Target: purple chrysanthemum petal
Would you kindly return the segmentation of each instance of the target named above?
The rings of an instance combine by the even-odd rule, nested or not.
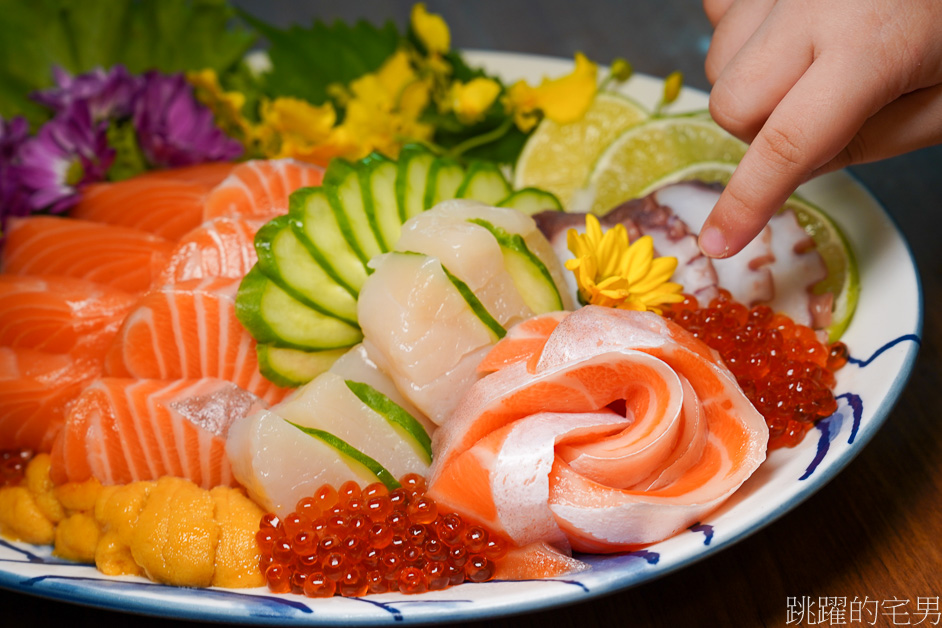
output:
[[[29,126],[27,120],[22,117],[16,117],[8,121],[0,115],[0,233],[4,229],[8,217],[26,215],[30,212],[29,197],[29,191],[23,184],[18,164],[21,147],[29,137]]]
[[[212,161],[231,160],[240,156],[243,150],[241,144],[228,136],[215,125],[211,111],[196,100],[192,87],[181,74],[166,75],[156,72],[150,72],[145,75],[143,88],[134,110],[134,121],[141,149],[149,163],[157,167],[176,167]]]
[[[132,76],[123,65],[116,65],[107,72],[100,68],[74,77],[66,71],[57,67],[53,69],[53,76],[57,86],[33,93],[33,98],[38,102],[52,109],[57,115],[65,112],[74,102],[85,101],[89,108],[93,121],[98,122],[115,118],[121,118],[130,116],[141,87],[141,81],[139,77]]]
[[[105,131],[106,123],[94,123],[87,102],[75,101],[64,112],[43,126],[37,135],[24,143],[19,152],[18,176],[22,184],[29,192],[29,205],[34,210],[48,210],[54,213],[65,211],[77,201],[79,189],[85,183],[103,180],[107,170],[114,158],[114,151],[108,146]]]

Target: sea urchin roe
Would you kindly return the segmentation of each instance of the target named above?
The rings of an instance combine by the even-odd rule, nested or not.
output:
[[[394,591],[411,594],[440,589],[467,581],[484,582],[493,578],[497,562],[507,551],[507,542],[482,527],[465,522],[457,513],[440,513],[437,504],[425,494],[425,479],[416,474],[407,474],[400,479],[401,487],[391,492],[379,482],[362,488],[346,483],[337,489],[325,485],[311,498],[301,498],[293,512],[282,518],[270,513],[262,517],[256,538],[262,554],[259,566],[271,591],[279,593],[292,592],[312,597],[329,597],[336,595],[351,597]],[[318,522],[327,520],[327,524],[319,527]]]
[[[847,362],[847,347],[842,343],[823,344],[811,328],[795,323],[785,315],[773,312],[768,306],[760,305],[749,308],[733,300],[727,291],[722,291],[705,309],[700,307],[695,297],[687,296],[683,302],[665,307],[664,316],[682,326],[719,353],[736,378],[747,397],[765,418],[770,432],[769,449],[796,445],[816,421],[834,413],[838,407],[832,391],[835,384],[834,372]]]

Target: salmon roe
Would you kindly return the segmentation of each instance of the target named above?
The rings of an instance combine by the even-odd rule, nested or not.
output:
[[[337,488],[325,484],[313,496],[300,499],[294,511],[281,518],[270,512],[263,516],[256,538],[261,551],[260,567],[271,591],[278,593],[292,592],[310,597],[358,597],[373,593],[396,592],[414,594],[443,589],[466,581],[483,582],[493,578],[497,562],[507,553],[508,545],[504,539],[454,513],[441,513],[435,501],[425,494],[425,479],[417,474],[407,474],[399,480],[401,486],[391,491],[379,481],[362,488],[350,481]]]
[[[20,484],[24,477],[26,467],[35,454],[31,449],[10,449],[8,450],[0,450],[0,487],[5,486],[14,486]]]
[[[815,331],[763,305],[750,308],[732,299],[728,291],[720,289],[720,294],[702,309],[694,296],[685,295],[685,301],[665,307],[664,316],[685,328],[720,354],[748,398],[765,418],[770,432],[769,449],[796,446],[815,422],[834,413],[838,406],[832,390],[836,382],[834,373],[846,364],[848,357],[847,347],[841,342],[827,344],[822,342]]]

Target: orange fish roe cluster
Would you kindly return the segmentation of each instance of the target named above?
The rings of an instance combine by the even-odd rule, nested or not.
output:
[[[34,451],[27,449],[11,449],[9,450],[0,450],[0,486],[14,486],[20,484],[24,477],[26,467],[29,462],[34,456]]]
[[[767,306],[761,305],[750,308],[732,299],[728,291],[723,290],[706,308],[700,308],[695,297],[687,296],[683,302],[665,307],[664,315],[694,334],[719,353],[752,403],[765,418],[770,431],[769,449],[796,446],[817,420],[829,416],[837,410],[837,403],[832,390],[835,385],[835,372],[846,364],[848,357],[847,347],[841,342],[826,344],[820,341],[816,332],[807,326],[797,324],[784,314],[775,313]]]
[[[294,592],[310,597],[330,597],[336,595],[351,597],[394,591],[411,594],[443,589],[466,581],[483,582],[493,577],[497,561],[507,553],[507,542],[477,525],[465,521],[457,514],[440,512],[435,502],[425,494],[425,479],[416,474],[407,474],[400,479],[401,486],[391,491],[379,481],[362,488],[352,480],[336,488],[325,484],[313,496],[301,499],[293,512],[280,519],[271,512],[263,516],[257,538],[261,553],[260,567],[271,591],[278,593]]]

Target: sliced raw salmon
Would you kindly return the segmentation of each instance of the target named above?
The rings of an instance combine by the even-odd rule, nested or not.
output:
[[[64,421],[68,407],[84,387],[101,373],[101,364],[92,360],[75,358],[66,354],[52,354],[32,349],[0,347],[0,449],[28,448],[37,451],[49,451]]]
[[[251,160],[238,165],[225,180],[213,189],[207,198],[204,213],[204,220],[224,216],[240,216],[252,218],[267,218],[288,212],[288,196],[298,188],[320,185],[325,171],[322,167],[289,159],[272,160]]]
[[[235,484],[225,452],[225,435],[232,420],[259,408],[259,399],[229,382],[213,379],[167,381],[101,378],[86,387],[73,404],[53,449],[51,474],[54,482],[83,481],[93,476],[105,484],[123,484],[140,480],[153,480],[167,475],[187,478],[204,488]]]
[[[88,186],[83,192],[79,203],[71,210],[70,215],[75,218],[133,228],[172,240],[178,239],[201,224],[205,199],[210,189],[208,185],[182,180],[139,177],[115,183],[99,183]]]
[[[686,331],[655,314],[588,306],[565,317],[550,335],[536,360],[520,359],[477,382],[435,437],[435,460],[430,472],[429,493],[438,503],[489,525],[521,546],[543,541],[591,553],[629,550],[668,538],[706,516],[734,492],[764,460],[768,434],[764,419],[749,402],[717,355]]]
[[[234,217],[220,217],[209,221],[185,235],[178,243],[160,277],[157,285],[167,284],[208,277],[219,277],[242,278],[250,270],[257,260],[254,244],[254,235],[265,224],[265,220]]]
[[[194,379],[212,377],[232,382],[271,403],[281,400],[287,392],[268,381],[259,372],[254,339],[236,318],[235,299],[240,280],[219,277],[185,281],[174,285],[166,285],[145,294],[124,321],[106,357],[105,372],[110,377],[153,379]]]
[[[210,188],[219,184],[230,174],[237,164],[230,162],[210,162],[183,167],[167,169],[151,170],[136,176],[132,180],[182,181],[204,185]]]
[[[2,256],[2,269],[4,273],[26,275],[59,275],[86,279],[131,292],[145,291],[160,272],[173,248],[173,243],[166,239],[136,229],[64,217],[44,216],[11,219],[8,223],[7,239]]]
[[[17,348],[29,348],[52,353],[68,353],[75,357],[101,360],[125,317],[138,298],[119,289],[72,277],[17,275],[0,275],[0,345]]]
[[[548,338],[568,312],[560,311],[530,318],[512,327],[504,337],[496,343],[478,366],[478,371],[484,373],[496,371],[521,361],[526,362],[532,357],[539,356]]]

